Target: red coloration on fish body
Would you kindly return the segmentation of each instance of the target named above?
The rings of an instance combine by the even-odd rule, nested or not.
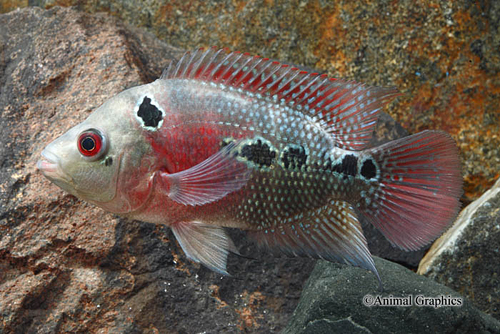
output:
[[[189,258],[225,275],[228,251],[238,252],[222,227],[246,229],[259,243],[295,256],[299,255],[347,263],[369,269],[378,275],[357,218],[362,213],[395,245],[406,250],[419,248],[436,238],[457,215],[461,187],[460,164],[454,141],[444,132],[427,131],[374,148],[367,148],[375,127],[380,109],[398,94],[393,88],[379,88],[305,72],[280,63],[245,54],[212,48],[188,53],[179,61],[170,65],[158,81],[126,91],[116,97],[116,102],[103,105],[96,113],[109,112],[113,106],[136,104],[123,127],[133,126],[118,139],[135,143],[132,152],[121,154],[116,198],[106,203],[93,201],[104,208],[137,219],[169,225]]]

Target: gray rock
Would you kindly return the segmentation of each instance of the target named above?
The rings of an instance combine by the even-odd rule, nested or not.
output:
[[[375,276],[362,269],[319,261],[304,288],[300,302],[284,332],[288,334],[311,333],[319,334],[336,333],[434,333],[500,333],[500,322],[475,308],[470,302],[451,289],[424,277],[420,276],[397,264],[375,257],[375,262],[384,283],[384,292],[379,292]],[[394,306],[365,306],[363,302],[380,303],[382,299],[376,300],[377,296],[390,297],[405,297],[407,301],[411,300],[411,306],[398,307]],[[453,300],[457,303],[462,302],[462,306],[445,306],[437,308],[430,306],[415,306],[423,301],[419,295],[427,297],[435,297],[450,304]],[[370,300],[367,295],[374,297]]]
[[[491,189],[486,192],[477,200],[464,209],[452,227],[434,243],[429,252],[422,260],[418,269],[418,273],[429,277],[445,285],[458,291],[469,298],[478,308],[500,320],[500,265],[500,178]]]

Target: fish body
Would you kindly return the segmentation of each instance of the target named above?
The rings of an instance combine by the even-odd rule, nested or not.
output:
[[[391,88],[379,88],[308,73],[286,65],[246,54],[212,48],[188,53],[179,61],[171,64],[159,79],[149,84],[128,89],[107,101],[84,121],[50,144],[43,152],[37,167],[51,180],[64,189],[109,211],[131,218],[171,226],[187,257],[225,275],[227,254],[238,251],[224,231],[224,226],[247,230],[259,243],[291,255],[307,256],[352,264],[372,271],[378,275],[356,216],[364,215],[395,245],[406,250],[416,249],[436,238],[457,214],[461,189],[460,163],[454,141],[444,132],[427,131],[374,148],[367,148],[381,107],[399,93]]]

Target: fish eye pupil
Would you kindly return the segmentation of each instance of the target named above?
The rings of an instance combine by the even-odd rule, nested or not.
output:
[[[81,143],[81,147],[86,151],[91,151],[95,149],[96,145],[95,141],[92,137],[88,136],[86,137],[84,137]]]

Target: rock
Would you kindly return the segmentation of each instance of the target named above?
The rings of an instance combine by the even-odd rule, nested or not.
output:
[[[457,291],[466,296],[480,309],[500,320],[500,287],[498,283],[500,275],[500,178],[492,188],[463,210],[457,220],[451,228],[433,244],[427,255],[422,260],[418,269],[418,273],[433,279]]]
[[[362,269],[319,261],[305,286],[298,306],[283,333],[288,334],[313,333],[317,334],[340,333],[466,333],[474,332],[487,333],[500,333],[500,322],[475,308],[470,302],[451,289],[424,277],[420,276],[397,264],[375,257],[375,262],[384,283],[384,292],[377,290],[377,281],[373,274]],[[411,306],[373,306],[382,302],[381,297],[401,297],[401,304],[405,300]],[[461,303],[461,306],[443,306],[438,308],[431,306],[416,306],[423,304],[423,298],[418,296],[435,298],[427,300],[428,305],[436,305],[435,299],[448,305]],[[372,304],[368,308],[364,303]],[[393,305],[396,298],[392,298]]]

